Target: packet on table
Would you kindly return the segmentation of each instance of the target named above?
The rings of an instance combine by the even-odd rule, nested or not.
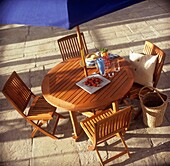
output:
[[[115,54],[108,53],[110,54],[108,55],[110,60],[114,59],[115,58],[119,57],[119,55]]]

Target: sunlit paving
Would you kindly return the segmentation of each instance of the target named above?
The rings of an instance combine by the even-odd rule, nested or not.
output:
[[[69,10],[69,19],[66,15],[65,1],[51,0],[47,2],[33,1],[7,1],[0,2],[0,126],[0,166],[54,166],[98,166],[102,165],[133,166],[151,166],[155,165],[162,166],[170,165],[170,135],[169,131],[170,121],[170,35],[170,2],[166,0],[130,0],[118,1],[100,0],[93,2],[83,1],[79,2],[69,0],[67,4],[73,6]]]

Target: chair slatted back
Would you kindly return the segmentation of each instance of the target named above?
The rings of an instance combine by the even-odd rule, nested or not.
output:
[[[34,95],[31,91],[25,84],[18,75],[15,71],[14,71],[5,84],[3,89],[2,92],[6,97],[9,101],[19,113],[23,116],[23,113],[32,95]]]
[[[153,87],[156,87],[160,77],[162,68],[163,68],[164,63],[166,55],[161,49],[152,43],[148,41],[145,41],[145,43],[143,51],[144,54],[158,55],[158,60],[156,65],[155,70],[153,77]]]
[[[129,126],[131,118],[131,108],[130,106],[128,107],[123,109],[115,113],[108,117],[101,120],[95,124],[95,136],[97,144],[104,141],[109,139],[109,138],[114,136],[116,133],[123,132],[127,130]]]
[[[77,36],[77,34],[71,34],[73,35],[66,36],[57,40],[58,44],[62,57],[63,61],[64,61],[68,59],[76,57],[80,57],[81,56],[79,44]],[[85,37],[84,39],[84,35],[85,34],[81,33],[82,40],[84,48],[85,55],[89,54],[88,53],[88,50],[86,44]]]

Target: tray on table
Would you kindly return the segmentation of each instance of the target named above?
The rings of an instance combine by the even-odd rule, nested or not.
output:
[[[90,94],[93,94],[94,93],[105,86],[111,82],[111,81],[102,76],[98,74],[95,74],[91,75],[83,79],[76,83],[76,85],[83,89]],[[89,78],[91,78],[94,77],[98,78],[102,80],[100,84],[96,87],[95,86],[91,86],[85,85],[85,81]]]

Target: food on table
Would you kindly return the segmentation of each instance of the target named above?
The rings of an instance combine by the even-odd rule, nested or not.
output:
[[[88,54],[85,60],[85,61],[88,67],[89,66],[95,66],[95,62],[96,60],[99,56],[100,55],[93,54],[89,54],[89,56]]]
[[[108,52],[102,52],[101,55],[103,57],[107,57],[108,56]]]
[[[95,60],[96,59],[99,57],[98,55],[94,54],[92,54],[90,58]]]
[[[87,78],[87,79],[84,83],[85,85],[90,86],[96,87],[100,86],[100,84],[102,81],[103,80],[97,77],[90,77],[92,78]]]
[[[95,60],[100,56],[96,54],[90,54],[88,55],[87,55],[86,59],[91,60]]]

